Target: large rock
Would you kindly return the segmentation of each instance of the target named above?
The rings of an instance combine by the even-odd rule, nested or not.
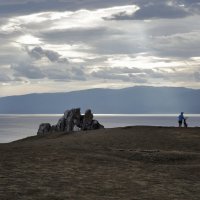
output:
[[[57,124],[56,125],[56,130],[62,132],[64,131],[69,132],[73,131],[75,124],[78,128],[80,125],[80,108],[76,108],[76,109],[67,110],[65,111],[63,116],[59,120]]]
[[[104,126],[100,124],[97,120],[93,120],[90,127],[90,130],[101,129],[105,128],[104,127]]]
[[[66,122],[64,116],[63,117],[59,119],[58,123],[56,125],[56,130],[61,132],[65,130]]]
[[[82,130],[90,130],[91,125],[93,120],[93,115],[90,109],[88,109],[88,111],[87,109],[83,118]]]
[[[80,125],[80,108],[75,108],[77,109],[72,109],[69,111],[68,111],[65,120],[66,118],[66,123],[65,130],[66,132],[70,132],[73,131],[74,127],[75,126],[79,127]]]
[[[48,123],[41,124],[38,131],[38,135],[43,135],[47,133],[54,132],[70,132],[84,130],[91,130],[104,128],[97,120],[93,120],[93,115],[90,109],[86,110],[85,115],[81,115],[80,108],[74,108],[76,109],[67,110],[65,111],[63,116],[59,119],[57,124],[52,126]]]
[[[50,132],[51,130],[51,125],[48,123],[43,123],[41,124],[40,124],[37,134],[38,135],[44,135]]]

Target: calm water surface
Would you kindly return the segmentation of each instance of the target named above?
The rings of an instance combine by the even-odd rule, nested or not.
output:
[[[58,120],[62,115],[56,115],[0,115],[0,143],[5,143],[9,142],[30,136],[36,135],[40,123],[48,122],[52,124],[56,124]],[[107,115],[99,114],[94,117],[96,119],[107,128],[117,127],[130,126],[140,125],[161,126],[177,126],[177,115],[142,115],[138,114],[130,115],[113,115],[111,114]],[[189,126],[192,127],[200,126],[200,114],[196,115],[189,114],[184,116],[188,117],[187,121]]]

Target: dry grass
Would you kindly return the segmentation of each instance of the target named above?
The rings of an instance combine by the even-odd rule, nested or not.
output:
[[[190,128],[186,129],[158,127],[128,127],[124,128],[108,129],[67,135],[63,133],[50,135],[43,137],[33,137],[8,144],[0,144],[0,199],[3,200],[34,200],[100,200],[121,199],[134,200],[138,199],[147,200],[200,200],[200,128]]]

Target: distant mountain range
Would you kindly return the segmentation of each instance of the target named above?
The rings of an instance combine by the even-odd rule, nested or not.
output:
[[[93,89],[61,93],[53,93],[31,94],[25,95],[4,97],[0,98],[0,114],[49,114],[62,113],[66,110],[71,108],[80,107],[82,112],[91,107],[93,113],[111,114],[163,114],[161,113],[169,114],[178,113],[182,111],[189,113],[200,113],[200,90],[172,87],[159,87],[139,86],[121,89]]]

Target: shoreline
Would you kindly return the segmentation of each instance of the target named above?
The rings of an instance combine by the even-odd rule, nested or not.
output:
[[[36,136],[37,132],[37,128],[36,128],[33,130],[31,130],[32,134],[28,133],[30,134],[24,134],[24,132],[30,132],[26,130],[27,128],[28,127],[23,128],[26,129],[23,132],[23,134],[20,133],[18,129],[18,133],[17,131],[16,135],[21,135],[25,137],[19,137],[17,138],[15,137],[17,139],[11,139],[9,140],[11,141],[1,142],[0,141],[0,145],[2,144],[6,144],[16,141],[29,137]],[[177,126],[172,126],[168,125],[170,126],[159,125],[155,126],[156,125],[126,125],[128,126],[124,126],[108,127],[104,127],[107,129],[117,128],[132,127],[159,127],[174,128],[180,128]],[[200,126],[189,126],[188,128],[190,129],[195,128],[199,128]],[[12,129],[12,135],[10,135],[10,138],[14,137],[15,136],[15,132]],[[5,139],[3,138],[3,140],[7,140]],[[184,128],[183,126],[182,128]],[[21,129],[23,129],[22,127]]]
[[[128,126],[120,127],[104,128],[107,129],[121,129],[132,128],[137,127],[146,128],[150,127],[149,128],[155,127],[156,128],[170,128],[174,129],[172,128],[183,129],[196,129],[200,128],[200,127],[196,126],[197,127],[181,127],[181,128],[177,126],[161,126],[141,125],[143,126],[139,125],[134,125],[136,126]],[[59,134],[57,135],[62,134],[70,135],[73,134],[85,134],[86,132],[89,133],[93,131],[96,131],[94,130],[90,130],[88,131],[69,132],[71,133],[64,132],[50,133],[51,134]],[[37,136],[37,134],[36,134],[34,135],[33,135],[22,138],[8,142],[4,143],[0,143],[0,145],[4,144],[8,144],[19,141],[29,139],[27,138],[42,137],[46,137],[44,136]]]
[[[7,117],[0,116],[0,128],[1,126],[0,141],[1,143],[5,143],[20,139],[29,136],[35,135],[37,132],[39,125],[44,122],[48,122],[51,124],[55,124],[58,122],[59,118],[58,116],[34,116],[36,117],[28,116],[30,117],[24,116],[19,116],[15,117],[11,116]],[[141,117],[131,116],[95,116],[93,117],[106,127],[105,128],[121,127],[130,126],[136,126],[134,125],[141,126],[145,126],[149,125],[154,126],[158,126],[177,127],[178,123],[177,121],[177,117],[171,117],[167,116],[163,117],[153,117],[149,116],[147,117],[139,116]],[[200,124],[200,117],[189,117],[187,122],[188,122],[189,127],[198,127]]]

